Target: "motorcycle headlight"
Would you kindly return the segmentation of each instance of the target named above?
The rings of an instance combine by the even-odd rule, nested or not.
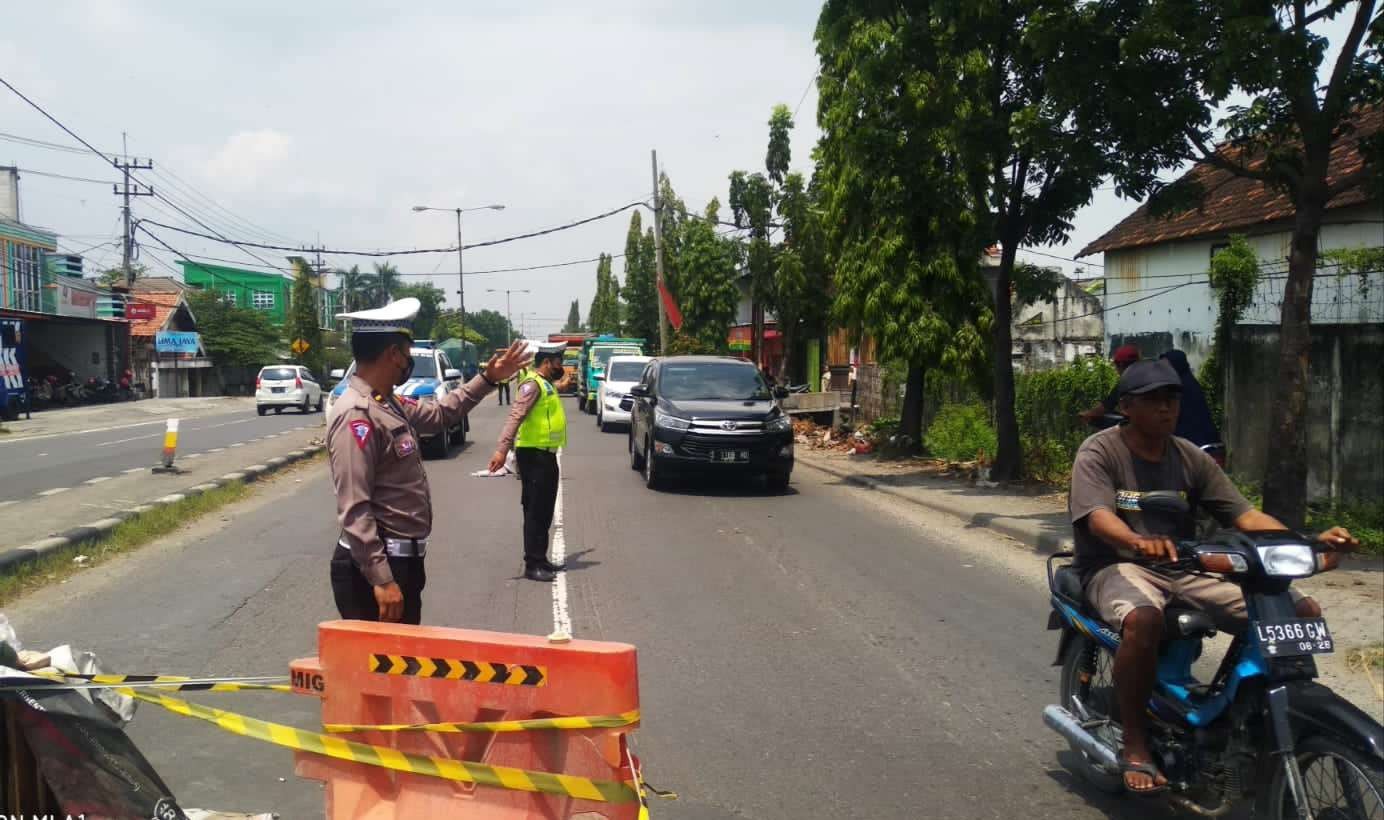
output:
[[[656,426],[672,429],[681,430],[686,430],[691,428],[691,420],[669,414],[659,409],[655,409],[655,422]]]
[[[770,419],[766,423],[765,427],[768,432],[786,432],[792,430],[792,423],[790,418],[786,415],[780,415]]]
[[[1306,577],[1314,574],[1316,567],[1315,555],[1311,547],[1305,544],[1288,544],[1258,547],[1260,559],[1268,575],[1283,577]]]

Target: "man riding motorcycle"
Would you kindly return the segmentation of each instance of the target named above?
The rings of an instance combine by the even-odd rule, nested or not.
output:
[[[1123,752],[1119,760],[1126,790],[1140,795],[1163,791],[1168,781],[1153,763],[1148,744],[1148,720],[1145,709],[1154,685],[1164,608],[1169,605],[1204,610],[1224,632],[1243,632],[1246,619],[1245,603],[1238,585],[1191,573],[1155,572],[1137,561],[1177,561],[1175,540],[1195,537],[1187,522],[1140,511],[1139,498],[1144,492],[1173,490],[1185,493],[1192,506],[1206,509],[1223,525],[1245,531],[1285,530],[1283,523],[1251,506],[1212,459],[1192,442],[1173,435],[1179,414],[1182,380],[1166,360],[1136,362],[1123,371],[1117,386],[1120,410],[1129,421],[1090,436],[1079,448],[1073,466],[1068,510],[1073,526],[1077,568],[1082,572],[1086,597],[1106,622],[1123,633],[1113,668],[1115,692],[1123,727]],[[1331,549],[1346,551],[1359,545],[1347,530],[1335,526],[1318,536]],[[1298,617],[1318,617],[1322,611],[1313,599],[1294,594]]]

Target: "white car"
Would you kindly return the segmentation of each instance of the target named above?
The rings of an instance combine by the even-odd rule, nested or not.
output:
[[[278,365],[263,367],[257,377],[255,394],[257,411],[262,417],[270,408],[279,413],[286,408],[296,408],[305,414],[311,410],[322,411],[324,402],[322,387],[306,367],[294,365]]]
[[[445,352],[439,349],[429,340],[416,340],[409,351],[415,365],[409,380],[395,389],[396,396],[426,403],[436,400],[438,396],[459,388],[462,383],[462,373],[453,367]],[[465,445],[470,420],[464,419],[445,434],[431,433],[419,435],[423,451],[429,455],[445,457],[451,444]],[[349,379],[356,369],[354,360],[346,370],[333,370],[330,375],[339,381],[328,396],[327,426],[330,427],[335,416],[335,402],[344,393]]]
[[[644,370],[653,357],[638,355],[615,355],[609,359],[604,374],[598,376],[596,425],[604,433],[616,424],[628,425],[631,418],[630,410],[621,408],[622,401],[629,398],[630,388],[640,381]]]

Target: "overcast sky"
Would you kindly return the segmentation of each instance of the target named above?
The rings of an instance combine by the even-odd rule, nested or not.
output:
[[[452,214],[410,212],[414,204],[450,207],[503,203],[507,210],[466,215],[464,241],[469,243],[559,225],[649,197],[651,147],[689,208],[701,209],[712,195],[724,199],[730,170],[762,170],[770,109],[780,101],[798,109],[792,165],[806,171],[817,133],[813,30],[819,6],[804,0],[674,2],[610,0],[579,10],[570,2],[497,3],[249,0],[212,5],[181,0],[50,0],[7,8],[0,38],[0,74],[98,148],[116,152],[126,131],[131,153],[156,163],[144,180],[230,237],[354,249],[442,248],[456,241]],[[60,233],[63,248],[74,252],[105,242],[87,255],[89,267],[118,263],[118,201],[107,186],[28,174],[21,180],[23,218]],[[513,295],[514,322],[534,335],[559,330],[571,299],[579,299],[584,318],[594,291],[595,263],[540,271],[466,276],[467,309],[505,309],[505,295],[486,288],[530,289]],[[627,214],[551,236],[466,252],[467,271],[546,264],[623,252]],[[25,145],[0,137],[0,164],[102,180],[116,177],[100,158]],[[1101,190],[1078,217],[1072,241],[1058,253],[1069,256],[1136,207]],[[66,134],[0,88],[0,133],[71,144]],[[430,275],[455,301],[455,253],[393,258],[405,274]],[[264,266],[234,248],[162,231],[178,251]],[[137,215],[175,225],[189,222],[162,203],[145,197],[136,202]],[[159,274],[175,257],[143,238],[144,263]],[[330,255],[331,266],[368,265],[373,260]],[[282,253],[259,251],[261,258],[286,267]]]

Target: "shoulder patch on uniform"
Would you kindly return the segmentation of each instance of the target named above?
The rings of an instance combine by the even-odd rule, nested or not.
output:
[[[373,429],[371,423],[366,420],[354,420],[349,422],[350,427],[353,437],[360,449],[364,449]]]
[[[535,391],[536,387],[535,383],[531,381],[527,382],[521,387],[520,392],[522,396],[529,396]]]

